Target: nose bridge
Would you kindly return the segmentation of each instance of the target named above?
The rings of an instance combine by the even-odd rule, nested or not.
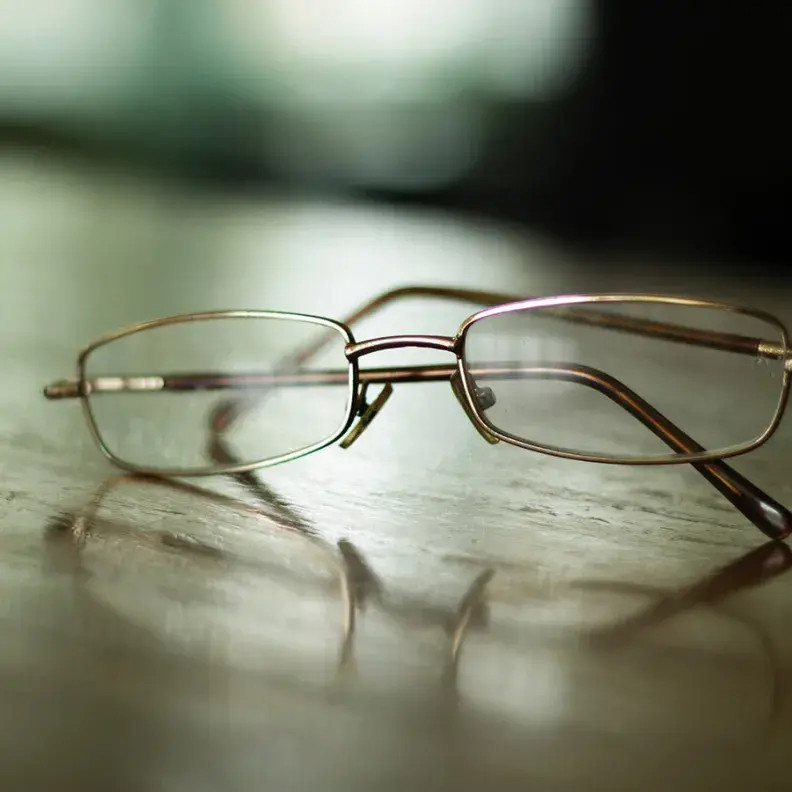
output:
[[[457,339],[452,337],[431,335],[398,335],[381,337],[355,343],[346,344],[345,352],[348,360],[354,360],[365,355],[380,351],[405,348],[426,348],[442,350],[456,354]]]

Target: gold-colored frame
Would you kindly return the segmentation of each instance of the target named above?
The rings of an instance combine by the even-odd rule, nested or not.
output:
[[[154,328],[199,321],[209,321],[223,319],[248,319],[295,320],[320,326],[337,331],[348,345],[354,340],[349,329],[341,323],[327,318],[287,312],[244,310],[228,310],[230,311],[207,312],[180,315],[141,323],[104,335],[83,349],[79,355],[77,365],[79,392],[85,416],[93,438],[105,456],[121,469],[136,473],[169,477],[203,476],[244,472],[276,465],[302,457],[333,444],[346,433],[354,419],[354,410],[358,389],[358,367],[350,361],[348,368],[348,390],[346,415],[336,432],[316,443],[295,451],[247,464],[215,465],[200,469],[168,468],[147,468],[128,463],[113,453],[103,439],[91,406],[89,381],[86,377],[86,364],[91,353],[97,349],[119,339]]]
[[[610,326],[629,332],[746,354],[785,360],[779,397],[775,411],[766,430],[751,441],[715,451],[679,454],[662,457],[640,458],[585,454],[551,446],[532,443],[498,429],[489,422],[470,391],[469,377],[463,375],[462,382],[464,392],[479,428],[501,440],[531,451],[573,460],[608,464],[650,466],[713,461],[733,457],[755,449],[767,441],[778,428],[786,407],[790,384],[790,378],[787,361],[789,342],[786,326],[774,316],[764,311],[713,301],[675,296],[602,294],[598,295],[573,295],[528,299],[483,309],[464,321],[456,337],[455,350],[462,375],[465,371],[464,360],[464,346],[468,330],[482,320],[524,310],[562,308],[572,305],[632,302],[637,303],[660,304],[728,311],[767,322],[779,331],[781,344],[724,333],[698,331],[691,337],[677,331],[681,329],[669,324],[615,317],[607,314],[592,319],[591,325]],[[630,400],[635,401],[636,394],[629,392]]]
[[[504,442],[536,452],[572,460],[610,464],[652,466],[689,463],[764,533],[778,540],[792,534],[792,513],[722,461],[750,451],[765,443],[776,430],[784,414],[790,386],[790,353],[787,329],[775,316],[763,311],[710,300],[653,294],[577,294],[517,300],[496,291],[421,286],[399,288],[380,295],[341,321],[299,313],[245,310],[193,313],[145,322],[106,335],[86,347],[78,356],[77,379],[53,383],[43,390],[48,399],[80,398],[93,437],[106,457],[123,470],[149,475],[179,477],[245,473],[296,459],[339,441],[344,449],[353,443],[385,404],[395,382],[447,381],[477,431],[490,443]],[[578,323],[784,362],[778,404],[765,432],[749,442],[709,452],[623,383],[598,370],[567,366],[560,374],[582,384],[592,386],[624,408],[670,447],[674,454],[641,458],[595,455],[534,443],[499,430],[487,420],[471,381],[471,372],[506,378],[535,374],[539,367],[469,371],[464,354],[467,333],[479,321],[513,312],[540,309]],[[229,380],[238,385],[348,384],[346,416],[336,433],[310,446],[275,457],[244,463],[231,459],[203,468],[151,468],[127,463],[108,448],[94,419],[89,398],[94,391],[149,391],[229,387]],[[346,370],[306,371],[300,365],[324,347],[326,339],[294,351],[275,374],[229,375],[168,375],[86,378],[86,361],[93,350],[134,333],[171,324],[222,319],[286,319],[312,323],[340,333],[345,341]],[[407,297],[455,300],[490,305],[466,318],[454,336],[426,335],[395,335],[357,341],[349,326],[390,302]],[[723,310],[762,320],[777,330],[780,341],[745,336],[599,312],[596,305],[618,302],[650,303]],[[432,348],[455,355],[454,364],[359,370],[359,359],[374,352],[411,347]],[[220,437],[245,407],[241,399],[224,400],[212,412],[210,436]],[[374,383],[386,386],[370,405],[366,399],[366,388]],[[539,376],[558,377],[560,370],[539,371]]]

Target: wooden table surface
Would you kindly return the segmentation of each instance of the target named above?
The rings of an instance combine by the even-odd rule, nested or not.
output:
[[[565,461],[482,442],[444,383],[397,387],[385,410],[350,450],[335,447],[262,473],[258,493],[229,480],[205,479],[183,487],[120,478],[93,446],[77,403],[46,403],[42,385],[72,373],[77,349],[100,334],[138,320],[200,309],[271,308],[341,317],[381,290],[411,282],[484,287],[525,294],[610,290],[658,290],[738,299],[792,319],[785,293],[672,275],[649,263],[631,275],[576,261],[538,240],[445,217],[330,204],[220,197],[53,161],[42,155],[6,151],[0,155],[0,341],[3,347],[0,514],[0,779],[7,790],[442,790],[785,790],[790,788],[792,609],[787,546],[770,543],[690,467],[626,468]],[[452,334],[471,307],[405,300],[359,325],[358,338],[400,332]],[[792,503],[789,421],[766,447],[734,461],[734,466],[784,503]],[[70,541],[72,521],[97,495],[82,548]],[[414,353],[420,363],[437,361],[436,353]]]

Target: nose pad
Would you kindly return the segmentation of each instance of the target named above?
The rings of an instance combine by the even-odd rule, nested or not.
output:
[[[459,371],[455,371],[450,380],[453,393],[478,432],[487,442],[494,445],[498,443],[499,439],[480,426],[475,415],[470,406],[465,396],[462,385]],[[491,389],[487,387],[481,388],[476,387],[474,390],[474,397],[478,402],[482,409],[487,409],[495,404],[495,396]],[[488,396],[484,392],[488,392]]]
[[[474,397],[482,410],[486,410],[495,405],[497,400],[493,391],[490,387],[486,386],[482,387],[478,387],[474,388]]]
[[[370,405],[366,400],[367,385],[364,385],[360,395],[357,413],[360,416],[358,421],[340,443],[340,447],[347,450],[359,437],[381,410],[393,392],[393,388],[392,384],[388,382]]]

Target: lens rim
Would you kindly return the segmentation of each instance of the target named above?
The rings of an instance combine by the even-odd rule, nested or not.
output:
[[[174,467],[170,468],[147,466],[131,463],[116,455],[106,443],[91,405],[91,394],[86,370],[91,354],[98,349],[120,339],[149,330],[179,324],[227,319],[258,319],[298,321],[325,327],[339,333],[344,340],[346,346],[355,342],[352,332],[345,324],[325,317],[289,312],[254,310],[229,310],[178,315],[144,322],[106,334],[83,349],[77,358],[77,377],[83,412],[93,438],[105,457],[121,469],[139,474],[168,477],[197,477],[241,473],[273,466],[305,456],[333,444],[347,432],[354,420],[359,382],[358,363],[345,357],[348,373],[346,413],[340,426],[333,434],[310,446],[289,453],[238,464],[216,464],[202,468],[190,467]]]
[[[652,457],[607,455],[578,452],[561,447],[537,443],[506,432],[491,423],[474,397],[472,379],[466,359],[466,343],[470,329],[483,320],[512,313],[544,308],[603,303],[635,303],[662,304],[698,308],[719,309],[765,321],[779,331],[782,353],[786,361],[790,352],[787,328],[778,318],[768,312],[728,303],[687,297],[649,294],[571,294],[550,297],[527,299],[487,308],[472,315],[461,325],[455,340],[458,368],[461,377],[463,393],[472,411],[472,417],[478,428],[504,442],[535,452],[566,459],[607,464],[639,466],[659,466],[713,461],[732,457],[752,451],[766,442],[778,428],[787,404],[790,385],[790,373],[785,362],[779,396],[775,411],[766,429],[750,441],[721,449],[690,454],[673,454]]]

